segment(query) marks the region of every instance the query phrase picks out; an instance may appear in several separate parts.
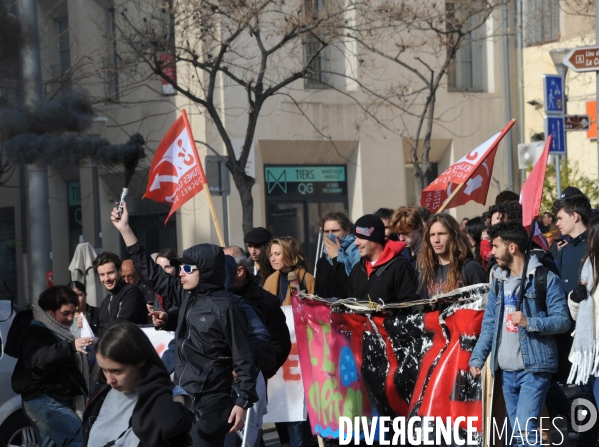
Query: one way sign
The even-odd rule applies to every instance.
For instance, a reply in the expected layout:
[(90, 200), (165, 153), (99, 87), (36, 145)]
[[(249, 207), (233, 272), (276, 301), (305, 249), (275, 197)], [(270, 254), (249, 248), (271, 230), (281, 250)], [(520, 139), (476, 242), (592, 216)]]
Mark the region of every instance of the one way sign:
[(545, 136), (551, 135), (553, 136), (552, 143), (549, 153), (553, 155), (566, 155), (566, 143), (564, 123), (564, 117), (548, 116), (544, 116), (545, 124)]
[(590, 119), (588, 115), (566, 115), (564, 122), (564, 127), (566, 131), (587, 130), (590, 128)]

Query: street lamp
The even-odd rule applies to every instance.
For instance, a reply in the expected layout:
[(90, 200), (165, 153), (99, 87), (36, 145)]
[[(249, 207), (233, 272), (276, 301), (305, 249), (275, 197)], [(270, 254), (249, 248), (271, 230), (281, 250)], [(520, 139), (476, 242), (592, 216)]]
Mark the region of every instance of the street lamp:
[[(102, 249), (101, 227), (100, 210), (99, 187), (99, 181), (97, 163), (92, 159), (92, 177), (93, 199), (94, 221), (94, 247), (97, 254), (101, 253)], [(105, 131), (107, 120), (105, 117), (94, 117), (92, 121), (92, 125), (88, 133), (102, 138), (105, 136)]]
[(565, 55), (571, 50), (566, 48), (558, 48), (550, 50), (550, 55), (559, 75), (564, 78), (564, 83), (567, 74), (568, 68), (563, 62)]
[[(567, 114), (567, 97), (565, 92), (566, 88), (566, 76), (569, 68), (563, 63), (563, 59), (570, 50), (566, 48), (558, 48), (550, 50), (550, 55), (559, 75), (562, 77), (563, 81), (563, 114)], [(560, 197), (562, 192), (561, 183), (561, 155), (555, 155), (556, 183), (557, 196)]]

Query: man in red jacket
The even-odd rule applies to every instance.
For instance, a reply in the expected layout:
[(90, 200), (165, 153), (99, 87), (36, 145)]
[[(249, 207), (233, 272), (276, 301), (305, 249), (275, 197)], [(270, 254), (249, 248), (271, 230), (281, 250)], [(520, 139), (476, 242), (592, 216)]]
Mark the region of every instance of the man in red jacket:
[(406, 247), (404, 242), (385, 239), (385, 225), (379, 217), (371, 214), (367, 214), (358, 219), (355, 223), (354, 235), (356, 239), (355, 244), (359, 249), (361, 261), (353, 267), (348, 278), (345, 269), (345, 265), (338, 262), (334, 265), (339, 284), (343, 286), (348, 296), (385, 304), (410, 301), (419, 299), (417, 291), (417, 277), (414, 269), (400, 253)]

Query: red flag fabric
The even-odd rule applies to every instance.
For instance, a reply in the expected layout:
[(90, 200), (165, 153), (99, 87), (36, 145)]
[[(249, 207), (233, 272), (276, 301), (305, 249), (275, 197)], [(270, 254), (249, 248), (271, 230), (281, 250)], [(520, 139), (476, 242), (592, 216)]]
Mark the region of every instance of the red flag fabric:
[(545, 147), (540, 157), (533, 168), (527, 179), (522, 187), (520, 195), (520, 202), (522, 206), (522, 210), (523, 226), (529, 227), (531, 223), (538, 215), (540, 211), (543, 187), (549, 150), (551, 146), (552, 136), (549, 135), (546, 142)]
[(436, 213), (447, 200), (459, 185), (466, 183), (465, 187), (455, 195), (444, 209), (452, 208), (466, 203), (473, 200), (481, 204), (485, 204), (493, 169), (494, 159), (499, 143), (515, 123), (513, 119), (504, 129), (476, 148), (447, 169), (436, 179), (421, 192), (421, 206), (428, 208), (432, 213)]
[(171, 215), (185, 203), (203, 189), (206, 179), (187, 117), (184, 109), (182, 114), (169, 129), (158, 146), (151, 165), (146, 193), (143, 197), (157, 202), (171, 204), (171, 209), (165, 221), (165, 225)]

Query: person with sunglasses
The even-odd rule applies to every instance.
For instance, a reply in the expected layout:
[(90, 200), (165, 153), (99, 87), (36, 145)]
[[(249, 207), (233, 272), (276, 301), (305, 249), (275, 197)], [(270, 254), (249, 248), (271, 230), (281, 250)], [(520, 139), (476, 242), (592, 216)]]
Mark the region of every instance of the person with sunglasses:
[[(183, 256), (170, 260), (171, 265), (180, 267), (179, 278), (170, 275), (152, 260), (129, 226), (126, 203), (120, 217), (116, 206), (111, 213), (111, 220), (122, 236), (135, 267), (144, 282), (164, 298), (166, 307), (173, 305), (180, 309), (177, 324), (177, 354), (175, 358), (175, 370), (174, 383), (182, 387), (194, 399), (195, 429), (191, 433), (194, 446), (222, 446), (227, 433), (241, 429), (245, 421), (247, 411), (258, 399), (255, 389), (257, 370), (250, 341), (247, 319), (243, 310), (225, 286), (225, 256), (222, 248), (211, 244), (199, 244), (184, 250)], [(234, 372), (237, 392), (233, 391)]]

